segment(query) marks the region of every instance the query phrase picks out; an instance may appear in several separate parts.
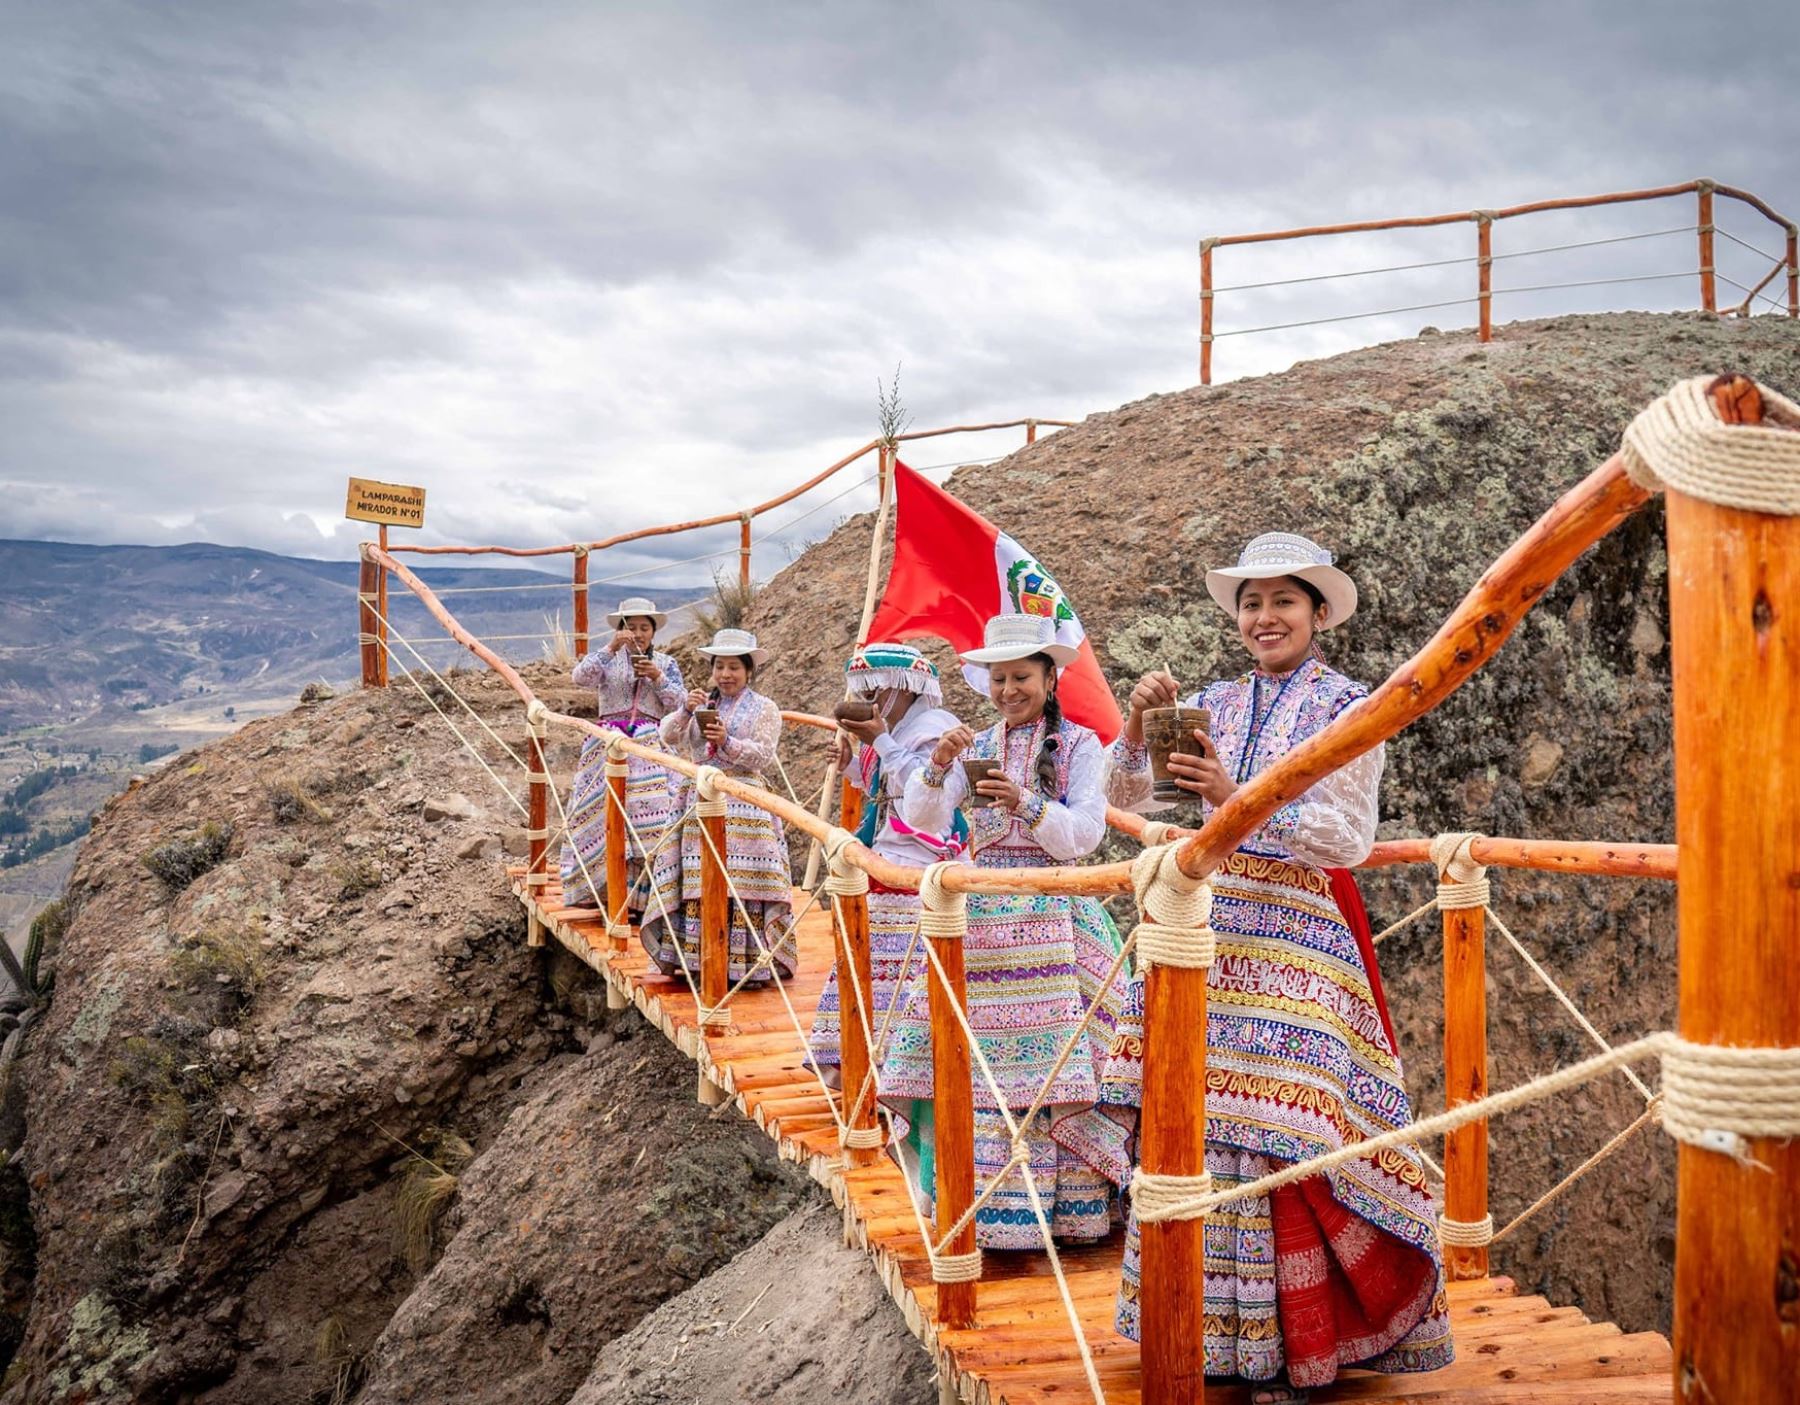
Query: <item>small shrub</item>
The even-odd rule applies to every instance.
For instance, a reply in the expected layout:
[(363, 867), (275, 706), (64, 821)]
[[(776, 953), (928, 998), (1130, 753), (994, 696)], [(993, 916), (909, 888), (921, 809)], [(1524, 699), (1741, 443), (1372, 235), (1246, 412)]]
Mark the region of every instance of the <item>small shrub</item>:
[(415, 1274), (424, 1273), (437, 1247), (440, 1220), (459, 1187), (459, 1175), (473, 1157), (473, 1148), (464, 1138), (452, 1131), (437, 1130), (423, 1143), (423, 1150), (407, 1147), (408, 1156), (400, 1166), (396, 1190), (393, 1246), (395, 1259)]
[(694, 618), (703, 634), (712, 635), (723, 629), (744, 629), (756, 592), (755, 584), (745, 585), (734, 575), (715, 569), (713, 597), (709, 601), (695, 606)]
[(225, 858), (234, 834), (234, 827), (230, 822), (220, 823), (209, 821), (198, 830), (179, 835), (150, 850), (141, 858), (145, 867), (160, 880), (171, 894), (182, 891), (200, 876), (218, 865)]
[(353, 901), (378, 887), (381, 882), (381, 871), (376, 861), (368, 857), (361, 857), (333, 864), (330, 869), (331, 876), (339, 883), (338, 901)]
[(211, 1007), (203, 1013), (214, 1019), (229, 1017), (248, 1004), (262, 984), (264, 955), (261, 944), (261, 931), (258, 927), (223, 922), (211, 924), (179, 940), (170, 963), (171, 973), (187, 991), (205, 998)]
[(321, 679), (307, 684), (302, 690), (299, 699), (302, 704), (313, 704), (330, 700), (336, 696), (335, 691), (328, 682)]
[(314, 798), (325, 792), (329, 783), (316, 776), (286, 773), (272, 778), (263, 778), (262, 783), (277, 824), (290, 824), (305, 820), (329, 822), (333, 813)]

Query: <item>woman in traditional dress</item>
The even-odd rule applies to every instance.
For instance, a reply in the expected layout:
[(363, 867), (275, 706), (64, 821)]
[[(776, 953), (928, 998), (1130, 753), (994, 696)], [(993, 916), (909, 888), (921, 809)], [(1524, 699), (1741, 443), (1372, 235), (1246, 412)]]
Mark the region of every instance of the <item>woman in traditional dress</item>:
[[(691, 690), (660, 728), (662, 743), (687, 759), (716, 767), (733, 778), (764, 786), (764, 770), (774, 764), (782, 722), (779, 706), (752, 688), (753, 677), (767, 658), (752, 632), (722, 628), (700, 652), (711, 660), (711, 691)], [(794, 974), (797, 949), (791, 927), (792, 877), (783, 827), (775, 815), (747, 802), (728, 796), (724, 861), (731, 888), (728, 911), (729, 981), (758, 985)], [(639, 935), (643, 945), (666, 975), (685, 969), (697, 976), (700, 969), (702, 820), (690, 812), (683, 822), (679, 843), (666, 845), (653, 864), (653, 883)], [(693, 782), (684, 780), (674, 805), (679, 812), (691, 811)], [(713, 714), (704, 725), (694, 715), (704, 709)]]
[[(1063, 1047), (1093, 1005), (1095, 1017), (1022, 1133), (1034, 1178), (1058, 1239), (1076, 1242), (1103, 1239), (1113, 1226), (1112, 1186), (1080, 1141), (1064, 1137), (1063, 1128), (1094, 1105), (1102, 1065), (1126, 991), (1122, 973), (1105, 980), (1121, 946), (1118, 933), (1097, 901), (1068, 896), (976, 896), (968, 898), (965, 949), (969, 1021), (1007, 1108), (1019, 1119), (1036, 1103)], [(1075, 650), (1056, 641), (1053, 620), (1023, 613), (989, 619), (982, 648), (962, 654), (970, 680), (985, 673), (987, 692), (1002, 719), (978, 735), (960, 726), (939, 739), (930, 760), (909, 778), (900, 807), (905, 824), (942, 835), (970, 788), (958, 757), (991, 761), (968, 815), (971, 856), (980, 866), (1007, 867), (1071, 864), (1093, 852), (1105, 833), (1105, 752), (1094, 732), (1063, 717), (1056, 696), (1059, 670), (1074, 659)], [(904, 1127), (926, 1197), (935, 1195), (931, 1129), (932, 1059), (927, 970), (922, 964), (908, 974), (881, 1074), (882, 1092)], [(993, 1250), (1042, 1247), (1041, 1232), (1022, 1176), (1014, 1171), (975, 1216), (977, 1243)], [(1014, 1153), (999, 1102), (978, 1069), (974, 1081), (977, 1195), (1001, 1174)]]
[[(858, 838), (882, 857), (894, 863), (919, 867), (959, 856), (966, 846), (967, 826), (959, 813), (944, 834), (913, 829), (898, 815), (896, 804), (912, 774), (928, 763), (939, 738), (959, 725), (957, 717), (943, 709), (938, 669), (911, 645), (883, 642), (859, 646), (845, 666), (849, 697), (872, 704), (875, 715), (868, 721), (843, 720), (839, 765), (847, 781), (867, 797)], [(866, 1013), (873, 1037), (880, 1038), (916, 924), (920, 901), (916, 892), (891, 889), (871, 879), (868, 905), (871, 951), (871, 986)], [(818, 1005), (809, 1041), (812, 1058), (829, 1081), (835, 1078), (840, 1062), (842, 1021), (859, 1019), (852, 996), (841, 995), (835, 964)]]
[[(679, 666), (671, 656), (653, 648), (654, 635), (667, 618), (649, 599), (631, 596), (605, 617), (615, 633), (604, 649), (582, 657), (571, 674), (577, 686), (597, 688), (599, 725), (617, 730), (635, 741), (655, 740), (659, 721), (680, 706), (686, 689)], [(606, 742), (591, 735), (584, 741), (571, 790), (568, 823), (571, 838), (562, 847), (560, 866), (563, 902), (570, 906), (602, 906), (605, 880)], [(672, 816), (670, 775), (661, 765), (631, 756), (626, 783), (627, 908), (640, 913), (644, 905), (643, 855), (655, 846)]]
[[(1211, 916), (1218, 952), (1208, 977), (1206, 1163), (1216, 1189), (1226, 1189), (1413, 1120), (1394, 1037), (1381, 1001), (1372, 945), (1356, 937), (1325, 868), (1360, 862), (1374, 843), (1383, 752), (1379, 747), (1344, 766), (1272, 815), (1214, 874)], [(1204, 1323), (1206, 1371), (1265, 1384), (1257, 1401), (1297, 1400), (1351, 1364), (1383, 1372), (1435, 1370), (1453, 1357), (1434, 1211), (1419, 1152), (1411, 1147), (1363, 1159), (1281, 1189), (1228, 1203), (1205, 1217)], [(1325, 665), (1313, 636), (1350, 619), (1357, 601), (1355, 585), (1324, 550), (1302, 536), (1272, 532), (1250, 542), (1236, 565), (1208, 572), (1208, 591), (1235, 621), (1254, 667), (1238, 678), (1212, 683), (1189, 701), (1211, 712), (1211, 734), (1196, 731), (1191, 751), (1171, 758), (1170, 770), (1209, 812), (1264, 768), (1366, 698), (1368, 690)], [(1151, 782), (1142, 722), (1146, 708), (1175, 705), (1179, 686), (1167, 672), (1152, 672), (1135, 687), (1125, 734), (1114, 744), (1109, 798), (1123, 808), (1150, 811)], [(1144, 1035), (1141, 975), (1135, 982), (1104, 1078), (1103, 1099), (1128, 1110), (1140, 1102)], [(1116, 1325), (1126, 1337), (1139, 1335), (1138, 1234), (1131, 1219)], [(1121, 1185), (1129, 1179), (1129, 1159), (1113, 1165)], [(1152, 1038), (1181, 1038), (1187, 1031), (1150, 1031)]]

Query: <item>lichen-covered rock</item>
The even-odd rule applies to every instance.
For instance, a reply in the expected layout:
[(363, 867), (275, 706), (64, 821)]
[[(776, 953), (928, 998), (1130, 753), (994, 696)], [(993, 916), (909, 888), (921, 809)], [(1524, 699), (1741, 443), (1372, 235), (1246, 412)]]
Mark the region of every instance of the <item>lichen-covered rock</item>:
[[(1306, 532), (1336, 551), (1361, 588), (1359, 617), (1322, 640), (1333, 666), (1376, 684), (1426, 641), (1487, 565), (1558, 497), (1611, 454), (1631, 416), (1678, 379), (1730, 368), (1792, 394), (1800, 387), (1800, 325), (1783, 318), (1721, 319), (1701, 314), (1619, 314), (1512, 324), (1485, 346), (1464, 332), (1375, 347), (1255, 379), (1157, 396), (1091, 417), (999, 462), (953, 474), (949, 489), (1037, 553), (1069, 593), (1120, 696), (1139, 672), (1166, 663), (1195, 685), (1246, 666), (1230, 622), (1203, 591), (1205, 568), (1230, 561), (1249, 537), (1274, 528)], [(1495, 834), (1656, 841), (1672, 839), (1666, 573), (1660, 503), (1653, 503), (1574, 564), (1478, 677), (1391, 746), (1383, 793), (1384, 837), (1473, 828)], [(1674, 1156), (1654, 1136), (1642, 1138), (1497, 1251), (1497, 1264), (1534, 1290), (1638, 1329), (1668, 1324)], [(1609, 1036), (1669, 1027), (1675, 1006), (1673, 897), (1667, 885), (1497, 874), (1497, 909)], [(871, 518), (850, 520), (762, 589), (748, 621), (772, 655), (758, 686), (787, 706), (825, 711), (836, 697), (856, 610), (818, 605), (861, 599)], [(1496, 1217), (1521, 1209), (1642, 1110), (1639, 1096), (1620, 1078), (1515, 1116), (1493, 1129)], [(1497, 939), (1490, 946), (1493, 1083), (1504, 1087), (1591, 1051), (1585, 1037)], [(1428, 927), (1383, 944), (1384, 966), (1417, 1108), (1442, 1107), (1439, 945)], [(1426, 875), (1389, 869), (1363, 877), (1377, 926), (1410, 912), (1428, 892)], [(986, 705), (947, 672), (946, 702), (971, 720), (991, 717)]]

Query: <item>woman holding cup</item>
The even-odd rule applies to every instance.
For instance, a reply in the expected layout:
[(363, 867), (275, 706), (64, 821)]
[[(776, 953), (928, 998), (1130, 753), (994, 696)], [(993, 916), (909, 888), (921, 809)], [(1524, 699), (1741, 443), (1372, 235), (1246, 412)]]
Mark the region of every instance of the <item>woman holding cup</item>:
[[(764, 770), (774, 764), (783, 720), (778, 706), (751, 686), (767, 655), (750, 631), (722, 628), (699, 652), (711, 660), (711, 689), (692, 689), (661, 725), (661, 742), (687, 759), (713, 766), (734, 778), (764, 786)], [(733, 893), (728, 909), (729, 981), (758, 985), (792, 976), (797, 962), (791, 920), (792, 878), (784, 828), (778, 818), (758, 807), (728, 796), (724, 861)], [(692, 812), (693, 784), (684, 780), (676, 805), (686, 813), (678, 844), (665, 845), (654, 862), (652, 888), (640, 934), (642, 944), (665, 974), (700, 971), (702, 820)]]
[[(1076, 1242), (1103, 1239), (1113, 1226), (1111, 1186), (1084, 1139), (1067, 1134), (1094, 1105), (1104, 1059), (1125, 993), (1123, 974), (1105, 981), (1121, 942), (1103, 907), (1090, 897), (974, 895), (967, 903), (968, 1020), (1007, 1108), (1018, 1119), (1035, 1105), (1066, 1041), (1095, 1005), (1085, 1037), (1044, 1093), (1041, 1108), (1020, 1130), (1054, 1236)], [(957, 806), (966, 802), (972, 860), (983, 867), (1023, 867), (1074, 863), (1092, 853), (1105, 834), (1104, 750), (1094, 732), (1063, 717), (1056, 697), (1059, 672), (1076, 654), (1057, 640), (1052, 619), (1018, 613), (988, 620), (982, 647), (962, 654), (966, 679), (982, 673), (1001, 721), (978, 734), (961, 725), (944, 734), (906, 785), (899, 812), (906, 825), (935, 834), (949, 833)], [(906, 973), (880, 1081), (928, 1198), (933, 1194), (932, 1059), (927, 968), (921, 961)], [(1041, 1235), (1023, 1179), (1014, 1171), (975, 1215), (976, 1242), (987, 1249), (1041, 1248)], [(977, 1073), (974, 1084), (977, 1195), (1006, 1170), (1014, 1149), (993, 1088)]]
[[(1271, 816), (1212, 877), (1217, 956), (1208, 976), (1206, 1162), (1216, 1188), (1224, 1189), (1411, 1121), (1411, 1111), (1369, 944), (1359, 941), (1343, 908), (1360, 907), (1325, 870), (1359, 863), (1374, 843), (1383, 752), (1379, 747), (1334, 772)], [(1206, 1217), (1206, 1371), (1266, 1384), (1256, 1399), (1292, 1400), (1352, 1365), (1385, 1372), (1436, 1370), (1453, 1358), (1433, 1203), (1417, 1148), (1408, 1147), (1225, 1206)], [(1168, 779), (1209, 813), (1249, 779), (1367, 697), (1367, 689), (1326, 666), (1314, 645), (1315, 635), (1349, 620), (1358, 602), (1355, 585), (1326, 551), (1302, 536), (1272, 532), (1250, 542), (1235, 565), (1208, 572), (1208, 592), (1234, 619), (1253, 668), (1237, 678), (1212, 683), (1185, 704), (1209, 713), (1209, 728), (1187, 727), (1186, 745), (1167, 758)], [(1133, 690), (1125, 733), (1113, 748), (1109, 798), (1123, 809), (1155, 810), (1145, 720), (1177, 704), (1180, 688), (1169, 672), (1146, 674)], [(1103, 1081), (1103, 1100), (1120, 1123), (1132, 1128), (1141, 1096), (1145, 1036), (1142, 975), (1135, 979)], [(1124, 1336), (1138, 1337), (1138, 1243), (1135, 1217), (1129, 1228), (1116, 1324)], [(1130, 1156), (1112, 1167), (1121, 1186), (1130, 1180)], [(1187, 1032), (1152, 1030), (1151, 1038), (1181, 1037)]]
[[(686, 690), (678, 663), (668, 654), (654, 649), (654, 635), (667, 619), (649, 598), (629, 597), (605, 617), (615, 632), (604, 648), (586, 655), (573, 668), (572, 679), (578, 686), (596, 688), (599, 723), (635, 740), (654, 739), (661, 719), (679, 707)], [(607, 742), (590, 735), (584, 741), (571, 789), (568, 820), (570, 839), (561, 847), (560, 868), (562, 899), (567, 906), (602, 906), (606, 867), (605, 826), (607, 789), (604, 774)], [(636, 914), (643, 909), (643, 855), (655, 847), (672, 815), (670, 774), (656, 763), (630, 756), (625, 796), (628, 911)]]

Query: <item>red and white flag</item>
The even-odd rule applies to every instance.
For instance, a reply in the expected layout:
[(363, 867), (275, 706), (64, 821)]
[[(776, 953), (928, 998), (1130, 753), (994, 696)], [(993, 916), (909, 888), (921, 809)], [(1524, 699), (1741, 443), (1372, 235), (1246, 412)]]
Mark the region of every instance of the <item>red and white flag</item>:
[[(1079, 657), (1060, 676), (1058, 696), (1065, 716), (1095, 731), (1108, 744), (1122, 731), (1122, 718), (1079, 619), (1057, 582), (1023, 546), (915, 471), (896, 461), (896, 542), (889, 579), (866, 640), (904, 640), (923, 635), (940, 636), (960, 652), (982, 647), (986, 619), (998, 614), (1023, 613), (1053, 618), (1059, 642), (1079, 649)], [(981, 694), (987, 691), (987, 670), (965, 665), (964, 676)]]

